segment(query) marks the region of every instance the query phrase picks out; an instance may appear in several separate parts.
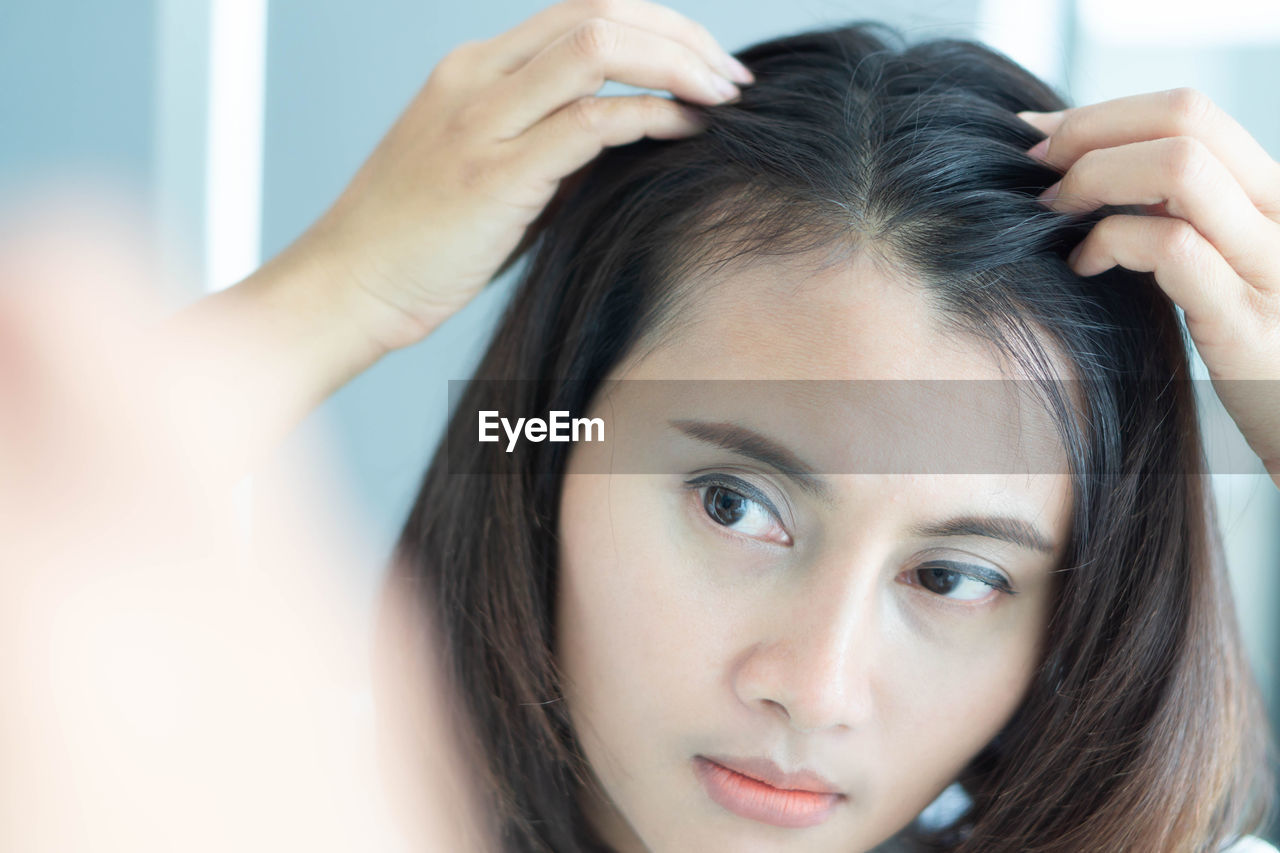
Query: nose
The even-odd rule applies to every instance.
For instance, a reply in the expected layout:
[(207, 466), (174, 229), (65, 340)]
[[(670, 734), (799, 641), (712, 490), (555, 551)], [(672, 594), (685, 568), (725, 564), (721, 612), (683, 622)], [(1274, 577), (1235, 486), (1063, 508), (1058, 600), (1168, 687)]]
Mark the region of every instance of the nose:
[(853, 728), (863, 723), (872, 715), (875, 677), (880, 651), (880, 619), (877, 612), (875, 582), (851, 578), (846, 564), (843, 579), (835, 583), (812, 583), (797, 591), (784, 593), (765, 605), (768, 609), (732, 667), (734, 688), (739, 699), (752, 708), (785, 719), (791, 728), (804, 733)]

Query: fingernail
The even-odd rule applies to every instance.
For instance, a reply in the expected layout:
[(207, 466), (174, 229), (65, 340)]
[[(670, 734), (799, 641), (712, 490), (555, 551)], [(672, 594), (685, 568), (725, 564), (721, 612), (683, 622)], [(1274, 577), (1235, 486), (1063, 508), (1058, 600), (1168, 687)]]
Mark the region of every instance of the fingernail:
[(1083, 242), (1075, 246), (1068, 255), (1066, 259), (1067, 265), (1071, 267), (1074, 267), (1076, 261), (1080, 255), (1083, 247)]
[(1028, 156), (1037, 159), (1046, 160), (1050, 142), (1050, 137), (1045, 138), (1027, 151)]
[(724, 56), (723, 65), (727, 77), (740, 84), (751, 84), (755, 82), (755, 77), (749, 69), (733, 56), (726, 53)]
[(1038, 198), (1039, 201), (1047, 205), (1052, 203), (1058, 197), (1062, 181), (1058, 181), (1046, 189)]
[(710, 83), (715, 93), (722, 99), (730, 99), (739, 95), (740, 91), (731, 81), (717, 74), (713, 73), (709, 75)]
[(705, 130), (708, 125), (708, 120), (703, 112), (688, 104), (678, 104), (679, 108), (683, 116), (700, 130)]
[(1065, 110), (1058, 110), (1049, 112), (1023, 111), (1016, 114), (1019, 118), (1046, 133), (1050, 133), (1060, 125), (1064, 118)]

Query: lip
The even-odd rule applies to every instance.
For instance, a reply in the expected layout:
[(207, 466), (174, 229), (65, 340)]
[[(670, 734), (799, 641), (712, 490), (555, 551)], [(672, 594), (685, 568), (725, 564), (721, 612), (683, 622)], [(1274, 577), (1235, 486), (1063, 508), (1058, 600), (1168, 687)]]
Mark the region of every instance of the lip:
[(722, 807), (740, 816), (784, 828), (802, 828), (818, 825), (829, 818), (837, 805), (847, 798), (829, 782), (811, 771), (804, 770), (786, 774), (771, 760), (759, 758), (710, 757), (699, 755), (693, 758), (693, 771), (712, 800)]

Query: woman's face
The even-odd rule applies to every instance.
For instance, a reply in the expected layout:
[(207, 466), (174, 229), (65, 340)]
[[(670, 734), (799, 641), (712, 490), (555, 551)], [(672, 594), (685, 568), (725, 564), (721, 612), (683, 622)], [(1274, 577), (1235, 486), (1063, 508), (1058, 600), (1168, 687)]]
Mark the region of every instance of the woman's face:
[[(575, 729), (607, 799), (584, 801), (595, 825), (619, 851), (866, 851), (893, 835), (933, 800), (1010, 719), (1036, 669), (1053, 590), (1053, 574), (1070, 527), (1070, 481), (1059, 467), (1009, 464), (1005, 456), (1058, 459), (1061, 451), (1035, 407), (982, 391), (980, 383), (931, 383), (924, 380), (1007, 379), (991, 350), (943, 328), (925, 296), (861, 257), (819, 272), (761, 260), (704, 286), (670, 339), (619, 366), (616, 385), (588, 413), (605, 419), (607, 444), (574, 444), (562, 494), (556, 650)], [(963, 461), (965, 473), (923, 473), (930, 462)]]

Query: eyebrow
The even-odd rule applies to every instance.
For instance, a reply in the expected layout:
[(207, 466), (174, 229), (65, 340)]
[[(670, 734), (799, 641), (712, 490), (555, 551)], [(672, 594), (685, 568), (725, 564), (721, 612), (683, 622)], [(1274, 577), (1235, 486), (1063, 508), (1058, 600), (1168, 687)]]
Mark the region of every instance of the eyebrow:
[[(688, 419), (673, 419), (668, 424), (692, 438), (748, 457), (770, 466), (808, 492), (829, 504), (834, 502), (832, 487), (818, 475), (817, 470), (779, 442), (739, 424)], [(973, 536), (995, 539), (1051, 555), (1056, 549), (1054, 543), (1031, 523), (1018, 517), (964, 515), (937, 522), (915, 525), (909, 532), (922, 538)]]
[(1051, 555), (1055, 550), (1054, 544), (1032, 524), (1020, 518), (1005, 516), (961, 516), (940, 522), (914, 526), (911, 530), (912, 534), (922, 537), (977, 536), (1001, 540), (1026, 548)]
[(774, 440), (743, 426), (726, 422), (717, 422), (687, 419), (669, 420), (670, 425), (693, 438), (754, 459), (775, 469), (805, 491), (827, 503), (833, 503), (833, 492), (829, 484), (818, 475), (816, 469), (804, 461), (788, 448)]

